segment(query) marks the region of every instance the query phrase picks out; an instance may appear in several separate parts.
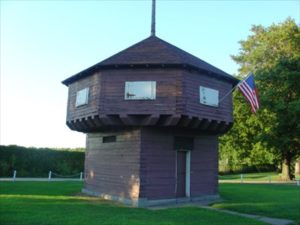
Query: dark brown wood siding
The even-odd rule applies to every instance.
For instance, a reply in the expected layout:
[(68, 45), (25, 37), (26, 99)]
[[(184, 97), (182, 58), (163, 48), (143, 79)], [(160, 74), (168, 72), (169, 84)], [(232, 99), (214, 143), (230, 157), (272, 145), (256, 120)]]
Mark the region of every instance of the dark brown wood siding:
[[(139, 195), (139, 188), (140, 182), (139, 178), (140, 162), (140, 130), (129, 130), (121, 132), (91, 133), (87, 135), (87, 143), (85, 161), (85, 187), (87, 190), (94, 191), (99, 193), (131, 199), (137, 199)], [(102, 138), (105, 136), (111, 136), (116, 134), (116, 142), (102, 143)]]
[(176, 193), (175, 186), (175, 175), (176, 153), (173, 149), (173, 137), (171, 131), (161, 131), (157, 129), (148, 129), (144, 128), (146, 129), (142, 129), (141, 164), (141, 188), (140, 197), (150, 199), (162, 199), (175, 198)]
[(218, 136), (197, 136), (194, 140), (194, 149), (191, 153), (191, 178), (190, 176), (191, 184), (190, 183), (191, 190), (191, 195), (196, 197), (204, 195), (213, 195), (218, 194)]
[[(227, 132), (232, 126), (232, 97), (230, 93), (221, 103), (219, 107), (214, 107), (200, 104), (199, 89), (200, 85), (218, 90), (220, 99), (231, 90), (232, 85), (228, 82), (211, 77), (192, 70), (188, 70), (181, 68), (174, 69), (156, 68), (139, 68), (123, 69), (107, 69), (73, 83), (69, 87), (69, 94), (68, 105), (67, 124), (71, 129), (86, 133), (91, 132), (105, 131), (107, 128), (116, 127), (144, 126), (175, 127), (180, 127), (189, 128), (196, 130), (206, 131), (211, 134), (222, 134)], [(125, 100), (125, 81), (156, 81), (156, 99), (152, 100)], [(76, 97), (76, 92), (86, 87), (90, 87), (89, 100), (89, 104), (78, 107), (75, 107)]]
[(217, 136), (205, 136), (193, 133), (193, 132), (176, 129), (177, 130), (164, 130), (152, 128), (143, 128), (141, 134), (141, 169), (140, 174), (141, 180), (140, 197), (150, 199), (167, 199), (176, 198), (176, 152), (174, 149), (174, 137), (182, 136), (189, 137), (194, 139), (194, 148), (191, 152), (191, 158), (190, 193), (191, 197), (200, 197), (206, 195), (218, 194), (218, 180), (217, 176), (218, 172), (218, 155)]
[[(174, 70), (152, 69), (153, 70), (145, 69), (125, 69), (123, 70), (106, 70), (103, 74), (101, 85), (100, 100), (99, 114), (175, 114), (176, 108), (177, 98), (181, 96), (181, 86), (178, 81), (181, 77), (182, 71), (173, 69)], [(125, 86), (125, 81), (156, 81), (156, 100), (124, 100)]]
[(232, 122), (232, 95), (230, 94), (220, 103), (219, 107), (208, 106), (206, 105), (200, 104), (200, 100), (199, 87), (202, 86), (214, 89), (219, 91), (219, 100), (232, 89), (232, 84), (228, 82), (211, 77), (207, 75), (202, 75), (197, 72), (192, 72), (184, 71), (183, 92), (184, 109), (184, 113), (190, 116), (194, 116), (202, 118), (206, 118), (210, 120), (217, 120), (221, 121)]

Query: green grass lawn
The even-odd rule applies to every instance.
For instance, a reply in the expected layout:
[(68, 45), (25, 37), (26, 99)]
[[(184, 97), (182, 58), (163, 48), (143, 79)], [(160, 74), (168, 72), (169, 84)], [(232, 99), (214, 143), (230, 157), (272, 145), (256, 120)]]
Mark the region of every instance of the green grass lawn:
[(245, 213), (261, 215), (272, 217), (289, 219), (297, 221), (297, 224), (300, 224), (300, 187), (295, 185), (281, 184), (282, 185), (274, 184), (221, 184), (219, 190), (220, 190), (220, 194), (225, 201), (221, 203), (214, 204), (214, 207), (218, 208), (231, 210), (240, 212)]
[[(275, 172), (263, 172), (261, 173), (247, 173), (243, 174), (243, 180), (247, 180), (256, 181), (254, 180), (263, 181), (261, 180), (269, 181), (270, 177), (271, 179), (271, 181), (280, 181), (281, 179), (281, 175)], [(219, 175), (219, 180), (240, 180), (241, 178), (241, 174), (230, 174), (226, 175)], [(300, 179), (300, 176), (298, 175), (297, 174), (296, 179)]]
[(227, 225), (237, 224), (250, 225), (260, 225), (265, 224), (255, 220), (199, 208), (195, 207), (190, 207), (174, 208), (159, 210), (152, 210), (137, 208), (126, 207), (118, 204), (101, 200), (97, 198), (78, 195), (82, 186), (81, 182), (0, 182), (0, 225), (72, 225), (103, 225), (136, 225), (178, 225)]

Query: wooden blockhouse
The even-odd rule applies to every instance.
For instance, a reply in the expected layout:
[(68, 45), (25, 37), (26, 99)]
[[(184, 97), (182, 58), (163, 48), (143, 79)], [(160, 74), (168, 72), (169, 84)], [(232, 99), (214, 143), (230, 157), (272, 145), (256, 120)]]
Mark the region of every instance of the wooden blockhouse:
[[(233, 124), (231, 88), (239, 81), (219, 69), (155, 36), (150, 37), (79, 73), (62, 82), (69, 87), (67, 114), (67, 126), (72, 130), (86, 133), (85, 179), (83, 192), (137, 206), (143, 206), (167, 203), (175, 203), (179, 201), (192, 201), (218, 197), (218, 137), (228, 131)], [(219, 101), (226, 93), (231, 93), (223, 101)]]

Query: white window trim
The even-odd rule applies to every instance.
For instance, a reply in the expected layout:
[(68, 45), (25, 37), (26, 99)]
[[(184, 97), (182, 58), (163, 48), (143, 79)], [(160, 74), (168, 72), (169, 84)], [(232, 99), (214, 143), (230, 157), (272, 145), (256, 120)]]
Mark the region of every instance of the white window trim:
[[(202, 86), (199, 86), (199, 94), (200, 102), (201, 104), (213, 107), (219, 107), (219, 90), (214, 89)], [(204, 100), (201, 91), (202, 93), (203, 88), (204, 89), (208, 91), (217, 95), (216, 97), (217, 101), (217, 103), (212, 103), (205, 101)]]
[[(127, 100), (155, 100), (156, 98), (156, 81), (126, 81), (125, 84), (125, 88), (124, 99)], [(151, 83), (151, 96), (146, 98), (147, 97), (142, 98), (144, 97), (132, 97), (134, 96), (130, 97), (128, 96), (129, 92), (129, 90), (128, 90), (131, 83), (147, 83), (147, 82)]]
[[(89, 104), (88, 103), (89, 97), (89, 89), (88, 87), (83, 89), (82, 89), (76, 92), (76, 99), (75, 106), (78, 107), (85, 105)], [(81, 102), (80, 95), (86, 95), (82, 98), (84, 98)]]
[(190, 197), (190, 184), (191, 168), (191, 151), (187, 151), (186, 154), (186, 182), (185, 187), (186, 197)]

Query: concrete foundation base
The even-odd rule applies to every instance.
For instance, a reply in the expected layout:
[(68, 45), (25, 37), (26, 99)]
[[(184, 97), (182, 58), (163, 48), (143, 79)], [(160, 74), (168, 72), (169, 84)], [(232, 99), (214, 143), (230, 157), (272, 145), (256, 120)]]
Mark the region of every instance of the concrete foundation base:
[(96, 196), (106, 200), (110, 200), (119, 202), (123, 204), (135, 207), (146, 207), (157, 206), (172, 205), (188, 203), (197, 203), (201, 204), (202, 203), (206, 205), (206, 204), (220, 201), (221, 199), (219, 195), (207, 195), (195, 197), (177, 198), (168, 199), (150, 200), (145, 198), (133, 199), (124, 198), (119, 196), (115, 196), (107, 194), (97, 192), (89, 190), (83, 188), (82, 191), (85, 194), (93, 196)]

